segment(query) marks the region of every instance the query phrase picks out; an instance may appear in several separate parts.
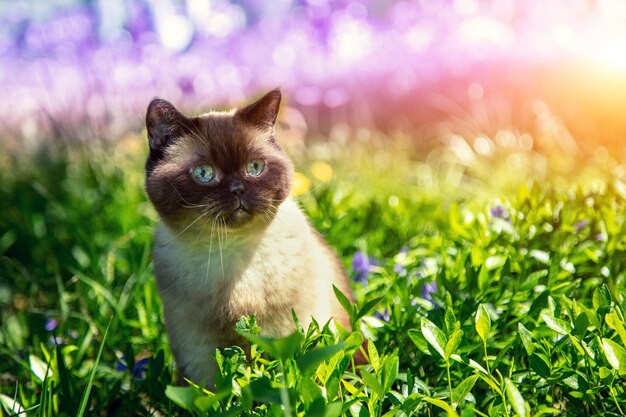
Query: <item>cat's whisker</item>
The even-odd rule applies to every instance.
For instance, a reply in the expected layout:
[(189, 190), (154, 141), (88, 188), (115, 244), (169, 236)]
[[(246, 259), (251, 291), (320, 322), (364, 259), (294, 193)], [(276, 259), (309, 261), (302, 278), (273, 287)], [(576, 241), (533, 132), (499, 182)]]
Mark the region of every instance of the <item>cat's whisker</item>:
[(196, 240), (201, 241), (205, 240), (204, 239), (204, 234), (206, 227), (208, 223), (211, 218), (210, 214), (212, 214), (212, 212), (211, 208), (209, 208), (204, 212), (208, 215), (206, 218), (204, 223), (200, 229), (198, 231), (196, 235)]
[(205, 280), (205, 285), (208, 285), (209, 281), (210, 264), (211, 260), (212, 252), (213, 234), (215, 222), (217, 218), (216, 216), (212, 221), (211, 225), (211, 229), (209, 241), (209, 250), (207, 264)]
[[(222, 273), (223, 277), (225, 277), (225, 272), (223, 258), (223, 252), (222, 235), (222, 231), (221, 233), (223, 219), (220, 218), (218, 224), (218, 239), (220, 258)], [(224, 222), (224, 226), (225, 228), (225, 224)]]
[(178, 238), (179, 237), (192, 227), (197, 221), (209, 213), (207, 212), (203, 212), (198, 216), (188, 225), (181, 231), (176, 235), (175, 234), (174, 238)]
[(194, 204), (189, 202), (185, 199), (174, 185), (175, 184), (170, 184), (174, 190), (183, 202), (187, 204), (187, 206), (181, 205), (183, 207), (192, 208), (196, 208), (201, 207), (204, 205), (198, 204)]
[(261, 211), (267, 216), (268, 220), (268, 226), (275, 219), (281, 223), (283, 225), (285, 225), (284, 220), (275, 216), (278, 211), (279, 207), (275, 205), (271, 202), (270, 202), (266, 204), (268, 206), (265, 210)]

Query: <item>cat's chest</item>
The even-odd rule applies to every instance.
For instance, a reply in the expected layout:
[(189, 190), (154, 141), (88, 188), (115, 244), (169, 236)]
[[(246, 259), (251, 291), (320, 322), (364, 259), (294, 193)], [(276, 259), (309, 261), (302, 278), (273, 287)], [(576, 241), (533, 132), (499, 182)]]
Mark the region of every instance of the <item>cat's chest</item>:
[(263, 251), (266, 246), (258, 245), (253, 248), (242, 247), (230, 248), (220, 251), (201, 250), (192, 252), (170, 247), (163, 251), (157, 246), (154, 257), (160, 271), (157, 277), (162, 293), (164, 303), (176, 305), (176, 309), (185, 310), (184, 316), (197, 320), (214, 329), (226, 332), (233, 327), (238, 318), (244, 315), (256, 314), (258, 319), (271, 327), (274, 321), (290, 319), (292, 305), (288, 302), (294, 298), (294, 284), (283, 274), (285, 259), (279, 259)]

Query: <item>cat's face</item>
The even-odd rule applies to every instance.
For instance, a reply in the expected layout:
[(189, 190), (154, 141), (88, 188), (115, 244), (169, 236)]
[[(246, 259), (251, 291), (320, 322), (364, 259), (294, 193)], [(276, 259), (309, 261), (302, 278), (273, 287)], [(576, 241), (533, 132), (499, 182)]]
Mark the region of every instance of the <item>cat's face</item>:
[(228, 112), (213, 112), (197, 117), (190, 118), (181, 114), (168, 102), (156, 98), (149, 104), (146, 121), (150, 146), (150, 152), (146, 165), (146, 187), (148, 195), (163, 221), (169, 226), (190, 237), (202, 239), (210, 236), (217, 226), (243, 230), (269, 223), (273, 218), (277, 208), (289, 195), (293, 168), (291, 162), (274, 140), (274, 125), (281, 98), (280, 91), (274, 89), (256, 102), (239, 110)]

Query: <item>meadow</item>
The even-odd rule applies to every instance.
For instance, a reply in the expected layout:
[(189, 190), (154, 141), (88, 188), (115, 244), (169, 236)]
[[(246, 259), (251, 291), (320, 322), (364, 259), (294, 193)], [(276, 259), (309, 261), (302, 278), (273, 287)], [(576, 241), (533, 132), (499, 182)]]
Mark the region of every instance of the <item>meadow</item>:
[[(157, 218), (143, 191), (143, 165), (146, 152), (145, 138), (139, 133), (114, 141), (52, 143), (36, 150), (2, 152), (0, 159), (0, 402), (5, 415), (52, 416), (389, 416), (460, 416), (623, 415), (626, 408), (626, 306), (625, 293), (626, 253), (626, 165), (605, 148), (571, 153), (530, 150), (527, 137), (501, 131), (496, 138), (482, 137), (480, 144), (458, 136), (426, 149), (406, 135), (389, 136), (369, 131), (288, 147), (297, 167), (293, 193), (315, 226), (338, 252), (354, 285), (356, 305), (337, 294), (350, 315), (355, 332), (322, 322), (280, 340), (261, 337), (254, 317), (243, 317), (236, 326), (254, 345), (248, 357), (236, 346), (215, 352), (221, 370), (212, 393), (194, 386), (178, 386), (151, 267), (152, 232)], [(368, 364), (355, 366), (352, 358), (366, 339)]]

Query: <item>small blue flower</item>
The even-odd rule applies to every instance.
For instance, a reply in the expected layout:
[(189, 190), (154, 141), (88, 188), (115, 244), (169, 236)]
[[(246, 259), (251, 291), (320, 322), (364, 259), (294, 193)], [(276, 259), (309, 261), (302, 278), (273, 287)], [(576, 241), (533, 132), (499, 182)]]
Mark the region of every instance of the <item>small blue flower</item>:
[(352, 267), (355, 273), (354, 279), (356, 282), (360, 282), (363, 286), (367, 286), (368, 282), (367, 278), (371, 269), (371, 267), (377, 265), (377, 260), (374, 258), (366, 256), (362, 251), (357, 251), (353, 257), (352, 263)]
[(588, 220), (583, 219), (575, 223), (574, 226), (576, 230), (576, 232), (580, 232), (582, 230), (586, 227), (587, 227), (589, 223)]
[(379, 312), (377, 312), (375, 313), (375, 317), (385, 322), (389, 322), (390, 318), (390, 313), (388, 309), (386, 308), (383, 313)]
[(421, 297), (427, 300), (432, 302), (433, 301), (432, 296), (432, 294), (437, 292), (437, 283), (434, 281), (430, 282), (427, 282), (423, 284), (421, 291)]
[(58, 326), (58, 321), (54, 319), (47, 319), (44, 326), (46, 331), (51, 331), (55, 330)]
[(490, 209), (490, 214), (493, 218), (497, 218), (504, 219), (508, 218), (508, 213), (504, 206), (500, 205), (498, 205)]
[(403, 265), (396, 263), (398, 264), (395, 264), (393, 269), (398, 275), (402, 276), (406, 275), (407, 270), (406, 269)]
[[(149, 359), (150, 358), (146, 357), (135, 361), (132, 372), (132, 377), (138, 379), (143, 379), (145, 373), (147, 369)], [(128, 371), (128, 368), (125, 355), (123, 355), (121, 359), (116, 362), (116, 370), (120, 372)]]
[(52, 347), (65, 344), (65, 340), (61, 337), (53, 336), (51, 335), (48, 341), (49, 346), (53, 346)]

